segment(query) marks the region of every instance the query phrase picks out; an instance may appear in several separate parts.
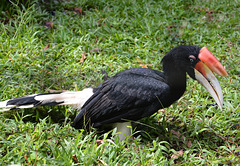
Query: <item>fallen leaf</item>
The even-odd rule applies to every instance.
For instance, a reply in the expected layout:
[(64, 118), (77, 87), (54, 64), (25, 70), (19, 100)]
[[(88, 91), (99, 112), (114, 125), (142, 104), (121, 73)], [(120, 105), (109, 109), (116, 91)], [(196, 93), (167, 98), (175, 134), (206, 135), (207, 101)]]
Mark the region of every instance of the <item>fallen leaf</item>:
[(84, 63), (82, 62), (87, 58), (85, 53), (80, 54), (82, 55), (81, 60), (80, 58), (80, 63)]
[(97, 140), (94, 142), (98, 145), (96, 146), (99, 146), (104, 143), (103, 140)]
[(183, 149), (180, 150), (176, 152), (178, 153), (174, 153), (171, 157), (171, 159), (176, 159), (183, 155)]
[(192, 144), (190, 140), (189, 140), (187, 144), (188, 149), (190, 147), (191, 147)]
[(74, 9), (73, 9), (75, 13), (81, 15), (85, 15), (86, 13), (80, 8), (75, 7)]
[(47, 44), (44, 49), (45, 51), (49, 48), (50, 44)]
[(149, 68), (143, 64), (139, 64), (141, 65), (141, 68)]
[(50, 44), (47, 44), (44, 49), (41, 49), (42, 52), (43, 50), (46, 51), (50, 46)]
[(52, 29), (53, 27), (53, 23), (51, 22), (47, 22), (49, 21), (45, 22), (46, 29), (47, 28)]
[(77, 158), (75, 153), (72, 157), (72, 158), (74, 162), (75, 163), (79, 163), (78, 159)]
[(142, 60), (137, 57), (138, 58), (136, 58), (138, 62), (142, 69), (143, 68), (148, 68), (142, 61)]
[(165, 113), (165, 110), (164, 109), (160, 109), (159, 112), (164, 113)]
[(74, 10), (77, 14), (82, 14), (82, 9), (80, 8), (75, 7)]

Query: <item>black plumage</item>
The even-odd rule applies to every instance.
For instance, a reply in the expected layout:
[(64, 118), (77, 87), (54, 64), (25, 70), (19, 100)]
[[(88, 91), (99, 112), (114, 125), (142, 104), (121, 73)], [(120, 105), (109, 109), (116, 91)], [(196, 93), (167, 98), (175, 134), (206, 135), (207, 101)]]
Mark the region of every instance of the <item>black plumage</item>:
[(220, 85), (213, 73), (214, 72), (221, 76), (228, 76), (227, 72), (221, 64), (206, 47), (190, 46), (181, 46), (174, 48), (162, 58), (163, 72), (146, 68), (134, 68), (123, 71), (108, 79), (95, 88), (87, 88), (77, 92), (67, 91), (59, 93), (48, 93), (31, 95), (12, 99), (0, 102), (0, 112), (8, 111), (13, 109), (24, 108), (30, 108), (38, 106), (63, 105), (70, 105), (79, 110), (79, 112), (71, 124), (74, 127), (78, 129), (83, 128), (109, 126), (116, 127), (118, 132), (123, 134), (118, 136), (122, 140), (131, 134), (129, 126), (132, 124), (128, 121), (136, 121), (144, 117), (150, 116), (162, 108), (168, 107), (169, 106), (181, 97), (186, 89), (186, 72), (192, 78), (198, 80), (210, 93), (216, 102), (220, 109), (222, 109), (223, 103), (223, 97)]
[[(175, 48), (168, 53), (162, 60), (163, 66), (163, 72), (146, 68), (134, 68), (122, 71), (104, 82), (94, 89), (94, 93), (86, 102), (79, 113), (73, 121), (72, 126), (76, 128), (82, 128), (85, 126), (99, 127), (103, 125), (130, 120), (138, 120), (142, 118), (153, 114), (162, 108), (168, 107), (182, 96), (186, 88), (186, 71), (193, 78), (195, 79), (194, 72), (194, 66), (199, 61), (197, 57), (201, 48), (194, 46), (181, 46)], [(195, 57), (195, 62), (189, 59), (190, 54)]]
[[(29, 96), (19, 97), (9, 100), (6, 105), (8, 106), (9, 105), (17, 105), (15, 106), (22, 105), (32, 105), (32, 107), (45, 106), (50, 106), (59, 105), (63, 103), (63, 101), (58, 102), (49, 100), (48, 102), (43, 102), (35, 99), (35, 97), (46, 95), (62, 94), (60, 93), (62, 92), (56, 92), (54, 93), (45, 93), (33, 95)], [(16, 109), (18, 108), (14, 107), (12, 108), (10, 109), (12, 110)]]

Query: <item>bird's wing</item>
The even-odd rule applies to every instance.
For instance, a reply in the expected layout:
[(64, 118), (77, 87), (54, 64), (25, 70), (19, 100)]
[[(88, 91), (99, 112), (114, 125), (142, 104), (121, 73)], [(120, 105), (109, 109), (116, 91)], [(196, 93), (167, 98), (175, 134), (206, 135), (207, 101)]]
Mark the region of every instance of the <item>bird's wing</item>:
[(137, 68), (123, 71), (103, 83), (96, 88), (96, 91), (88, 101), (87, 100), (82, 109), (79, 113), (74, 120), (72, 125), (76, 128), (81, 128), (83, 124), (89, 121), (95, 128), (104, 124), (119, 122), (125, 119), (132, 120), (137, 120), (143, 117), (152, 115), (154, 113), (159, 109), (163, 107), (167, 104), (169, 105), (168, 96), (170, 92), (169, 86), (165, 82), (164, 76), (161, 72), (149, 69)]

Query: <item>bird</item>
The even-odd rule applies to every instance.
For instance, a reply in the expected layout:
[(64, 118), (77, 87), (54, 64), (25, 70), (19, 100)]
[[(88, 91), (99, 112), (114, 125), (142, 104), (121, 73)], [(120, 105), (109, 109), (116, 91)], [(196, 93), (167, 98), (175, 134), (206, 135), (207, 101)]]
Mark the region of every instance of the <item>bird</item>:
[(41, 106), (64, 105), (70, 105), (79, 111), (75, 118), (71, 123), (71, 126), (77, 129), (81, 129), (98, 128), (106, 126), (111, 126), (112, 128), (116, 128), (120, 140), (123, 140), (131, 135), (131, 121), (137, 121), (145, 117), (151, 116), (159, 110), (168, 107), (179, 99), (184, 93), (186, 89), (187, 74), (193, 79), (201, 83), (211, 95), (221, 110), (223, 105), (223, 96), (220, 84), (213, 73), (215, 73), (221, 76), (228, 76), (226, 70), (213, 54), (206, 47), (202, 47), (191, 45), (182, 45), (172, 49), (162, 58), (161, 62), (163, 71), (156, 70), (148, 68), (132, 68), (121, 71), (103, 82), (94, 88), (87, 88), (80, 91), (73, 92), (73, 91), (60, 92), (37, 94), (21, 97), (19, 97), (0, 102), (0, 111), (2, 112), (15, 109), (36, 107)]

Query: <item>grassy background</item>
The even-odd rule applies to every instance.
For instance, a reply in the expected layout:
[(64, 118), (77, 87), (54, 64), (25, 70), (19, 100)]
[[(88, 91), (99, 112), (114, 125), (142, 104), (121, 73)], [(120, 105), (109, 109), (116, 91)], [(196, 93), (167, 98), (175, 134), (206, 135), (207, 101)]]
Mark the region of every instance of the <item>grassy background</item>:
[(19, 96), (47, 92), (46, 89), (61, 90), (79, 90), (89, 87), (95, 87), (106, 78), (106, 72), (110, 77), (122, 70), (134, 67), (139, 67), (143, 64), (154, 69), (161, 69), (160, 61), (164, 55), (174, 47), (187, 44), (205, 46), (222, 62), (229, 74), (227, 78), (218, 77), (224, 96), (224, 103), (223, 110), (205, 106), (214, 102), (206, 90), (195, 81), (189, 78), (187, 92), (177, 103), (149, 118), (145, 118), (137, 125), (139, 129), (132, 129), (136, 134), (135, 139), (124, 142), (112, 141), (115, 131), (104, 134), (100, 134), (94, 129), (90, 132), (76, 130), (70, 127), (69, 123), (76, 113), (70, 107), (53, 107), (19, 110), (0, 114), (0, 165), (14, 164), (29, 165), (170, 165), (178, 164), (183, 165), (233, 165), (240, 164), (240, 133), (239, 129), (240, 113), (240, 94), (240, 58), (239, 54), (240, 34), (240, 4), (238, 0), (226, 1), (205, 0), (207, 1), (193, 0), (148, 1), (144, 0), (134, 1), (117, 0), (113, 1), (104, 0), (60, 1), (28, 1), (25, 5), (1, 2), (0, 37), (0, 101)]

